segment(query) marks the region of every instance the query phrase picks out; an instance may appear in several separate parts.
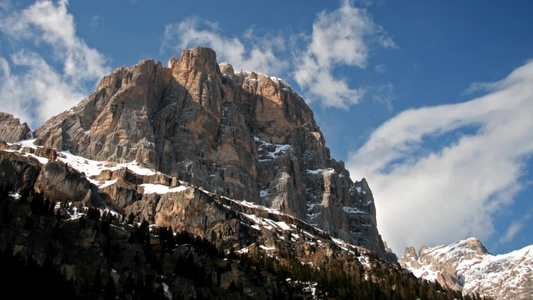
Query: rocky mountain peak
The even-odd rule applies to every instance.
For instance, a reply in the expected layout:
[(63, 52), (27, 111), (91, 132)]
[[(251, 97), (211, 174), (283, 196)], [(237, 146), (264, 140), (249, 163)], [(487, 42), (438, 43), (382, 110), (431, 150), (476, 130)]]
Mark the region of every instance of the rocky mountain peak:
[[(406, 247), (404, 256), (415, 257), (417, 260), (419, 256), (421, 257), (428, 253), (435, 251), (435, 249), (446, 248), (446, 249), (450, 248), (452, 250), (471, 253), (473, 255), (481, 255), (488, 254), (488, 251), (481, 241), (476, 238), (472, 237), (465, 240), (461, 240), (447, 246), (431, 247), (431, 248), (425, 245), (421, 247), (417, 255), (414, 247)], [(445, 254), (442, 250), (440, 253)]]
[(183, 51), (180, 58), (171, 58), (167, 68), (152, 60), (145, 60), (134, 66), (120, 68), (103, 78), (95, 92), (75, 107), (51, 119), (35, 131), (36, 144), (58, 150), (68, 150), (77, 155), (96, 160), (124, 163), (135, 161), (145, 166), (222, 196), (249, 201), (287, 213), (327, 231), (334, 236), (371, 250), (394, 261), (394, 255), (387, 252), (377, 230), (376, 215), (372, 194), (366, 181), (353, 182), (343, 164), (331, 158), (324, 137), (314, 119), (313, 113), (302, 97), (281, 79), (254, 72), (236, 72), (229, 63), (217, 64), (215, 50), (199, 47)]
[(216, 53), (213, 49), (205, 47), (195, 47), (195, 48), (183, 50), (179, 59), (176, 57), (171, 58), (168, 63), (168, 67), (172, 70), (174, 74), (179, 74), (189, 72), (199, 72), (209, 74), (220, 74), (220, 70), (217, 62)]
[(476, 238), (470, 238), (464, 241), (464, 247), (475, 251), (476, 252), (481, 255), (486, 254), (488, 254), (488, 251), (481, 241)]
[(530, 271), (533, 264), (533, 253), (531, 246), (506, 254), (494, 256), (489, 254), (482, 242), (475, 238), (464, 239), (451, 244), (432, 247), (423, 246), (417, 255), (413, 247), (406, 248), (404, 256), (398, 262), (405, 268), (411, 271), (417, 277), (436, 282), (445, 287), (461, 291), (464, 295), (476, 293), (496, 299), (531, 299), (531, 288)]

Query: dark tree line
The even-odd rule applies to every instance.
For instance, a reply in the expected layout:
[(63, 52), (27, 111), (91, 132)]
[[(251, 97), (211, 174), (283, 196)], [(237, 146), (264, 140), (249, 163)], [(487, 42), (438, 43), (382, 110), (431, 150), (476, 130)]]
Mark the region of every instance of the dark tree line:
[[(232, 249), (226, 253), (207, 240), (184, 231), (176, 232), (170, 227), (150, 228), (150, 224), (145, 219), (139, 224), (127, 225), (133, 217), (121, 218), (95, 208), (89, 208), (83, 217), (77, 221), (80, 227), (90, 226), (104, 237), (101, 251), (110, 262), (122, 253), (119, 246), (110, 234), (110, 225), (119, 226), (130, 233), (126, 243), (141, 245), (142, 251), (137, 254), (134, 260), (137, 265), (145, 263), (160, 273), (163, 259), (181, 245), (189, 245), (210, 259), (237, 262), (243, 270), (244, 274), (253, 274), (261, 278), (261, 272), (272, 274), (282, 282), (289, 277), (296, 290), (301, 290), (310, 283), (316, 283), (316, 293), (318, 298), (347, 299), (462, 299), (473, 300), (482, 299), (477, 295), (464, 297), (458, 292), (442, 288), (439, 284), (418, 279), (408, 272), (384, 262), (375, 257), (370, 257), (371, 270), (365, 270), (357, 260), (350, 261), (340, 257), (333, 256), (319, 267), (301, 263), (288, 246), (279, 245), (279, 257), (271, 257), (256, 244), (251, 252), (244, 254), (236, 254)], [(97, 272), (92, 279), (76, 287), (73, 282), (64, 280), (56, 266), (47, 258), (44, 264), (40, 265), (11, 256), (12, 250), (8, 249), (0, 254), (0, 263), (3, 274), (14, 274), (6, 281), (2, 282), (9, 291), (14, 287), (22, 291), (22, 298), (35, 298), (54, 299), (78, 299), (98, 295), (99, 299), (112, 299), (128, 297), (134, 299), (165, 299), (161, 286), (160, 278), (149, 276), (142, 278), (134, 278), (130, 275), (122, 286), (117, 287), (114, 280)], [(189, 280), (199, 287), (211, 288), (220, 284), (212, 278), (221, 278), (213, 275), (229, 271), (231, 263), (209, 269), (204, 265), (195, 262), (191, 253), (178, 256), (174, 266), (174, 275)], [(62, 237), (61, 225), (68, 220), (61, 218), (61, 210), (68, 208), (64, 205), (55, 212), (56, 204), (38, 194), (33, 193), (23, 228), (30, 230), (35, 229), (37, 216), (44, 216), (56, 221), (50, 223), (53, 228), (50, 241), (60, 241)], [(0, 203), (0, 224), (5, 224), (10, 216), (10, 206), (4, 191)], [(243, 294), (243, 287), (233, 282), (229, 286), (228, 293)], [(32, 285), (31, 289), (23, 288), (29, 281)], [(184, 295), (178, 294), (173, 297), (179, 300)], [(202, 298), (204, 294), (198, 294), (198, 299)]]

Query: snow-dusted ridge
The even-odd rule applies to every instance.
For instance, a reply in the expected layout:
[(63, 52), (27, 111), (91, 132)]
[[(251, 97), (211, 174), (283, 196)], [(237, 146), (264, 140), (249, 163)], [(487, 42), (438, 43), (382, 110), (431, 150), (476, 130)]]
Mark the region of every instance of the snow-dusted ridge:
[[(533, 245), (508, 253), (494, 256), (489, 254), (484, 257), (481, 261), (470, 260), (462, 261), (458, 266), (457, 271), (464, 285), (463, 290), (468, 291), (491, 295), (497, 298), (504, 295), (508, 296), (515, 295), (514, 299), (527, 299), (528, 294), (529, 299), (533, 299)], [(524, 297), (518, 295), (520, 294), (525, 295)]]
[[(330, 237), (325, 231), (283, 212), (244, 200), (237, 200), (224, 197), (218, 197), (219, 201), (226, 207), (237, 211), (251, 223), (250, 227), (256, 230), (268, 230), (274, 233), (276, 238), (280, 240), (285, 240), (284, 234), (289, 233), (289, 237), (292, 242), (299, 241), (318, 246), (331, 241), (341, 249), (353, 255), (360, 254), (357, 258), (363, 264), (368, 267), (368, 253), (366, 249), (352, 245), (342, 240)], [(150, 176), (159, 173), (135, 162), (123, 163), (118, 163), (107, 161), (96, 161), (72, 154), (70, 151), (57, 151), (57, 160), (64, 163), (79, 172), (84, 174), (89, 181), (100, 189), (105, 188), (117, 183), (117, 179), (101, 181), (95, 179), (105, 170), (114, 171), (126, 168), (133, 173), (144, 176)], [(181, 185), (174, 187), (158, 184), (140, 184), (142, 193), (155, 193), (160, 195), (169, 193), (182, 192), (188, 189), (194, 188), (213, 197), (214, 193), (181, 181)], [(274, 144), (266, 142), (257, 137), (255, 139), (266, 152), (269, 158), (273, 159), (290, 149), (291, 145)], [(34, 140), (26, 140), (18, 143), (20, 150), (5, 150), (19, 155), (32, 157), (38, 160), (43, 165), (49, 162), (49, 159), (41, 157), (23, 149), (28, 148), (37, 149), (42, 147), (33, 144)], [(273, 255), (276, 249), (273, 245), (261, 245), (261, 249), (265, 250)], [(84, 215), (84, 211), (78, 211), (74, 209), (71, 217), (74, 219)], [(310, 170), (311, 173), (334, 172), (333, 168), (324, 170)], [(243, 254), (248, 250), (248, 246), (236, 251)], [(113, 214), (117, 213), (109, 209), (103, 209), (101, 213), (108, 212)]]
[(447, 285), (452, 288), (461, 289), (464, 295), (476, 293), (498, 299), (533, 299), (533, 245), (506, 254), (496, 255), (489, 254), (481, 243), (475, 237), (450, 244), (421, 249), (420, 257), (412, 257), (412, 254), (407, 254), (400, 259), (400, 263), (417, 277)]
[[(83, 173), (89, 178), (99, 175), (102, 171), (106, 170), (115, 171), (121, 169), (126, 168), (134, 173), (139, 175), (143, 175), (147, 176), (156, 174), (156, 172), (148, 168), (142, 166), (135, 161), (127, 163), (117, 163), (105, 161), (98, 161), (89, 159), (79, 156), (74, 155), (69, 151), (63, 151), (58, 153), (58, 160), (68, 165), (76, 170), (81, 173)], [(91, 180), (92, 183), (99, 185), (97, 181)]]
[[(68, 151), (57, 151), (57, 160), (62, 162), (79, 172), (84, 174), (90, 182), (101, 188), (108, 186), (114, 183), (113, 181), (107, 181), (103, 183), (93, 178), (99, 175), (104, 170), (114, 171), (126, 168), (130, 171), (138, 175), (145, 176), (151, 176), (160, 173), (145, 167), (135, 161), (126, 163), (118, 163), (107, 161), (98, 161), (75, 155)], [(3, 150), (9, 152), (18, 153), (23, 156), (28, 156), (34, 158), (44, 165), (49, 162), (49, 159), (41, 157), (29, 152), (25, 152), (24, 148), (38, 149), (43, 147), (34, 144), (34, 140), (25, 140), (17, 143), (21, 148), (18, 150)], [(165, 190), (161, 187), (156, 190), (153, 186), (147, 185), (148, 190), (160, 193)]]

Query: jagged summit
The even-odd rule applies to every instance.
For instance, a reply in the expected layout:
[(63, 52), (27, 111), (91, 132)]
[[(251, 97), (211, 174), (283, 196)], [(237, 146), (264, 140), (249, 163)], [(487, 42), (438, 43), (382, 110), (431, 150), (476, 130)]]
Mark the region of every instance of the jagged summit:
[(327, 231), (332, 235), (373, 251), (394, 261), (394, 255), (386, 250), (377, 229), (375, 208), (372, 194), (365, 180), (353, 183), (343, 162), (338, 162), (331, 157), (323, 136), (306, 101), (283, 80), (254, 72), (235, 72), (229, 63), (218, 64), (215, 51), (209, 48), (198, 47), (184, 50), (179, 59), (175, 57), (169, 60), (168, 67), (149, 59), (130, 67), (121, 67), (102, 79), (95, 92), (75, 107), (52, 118), (34, 132), (37, 145), (71, 153), (91, 159), (124, 163), (135, 161), (145, 166), (220, 195), (239, 200), (246, 200), (287, 213)]
[(464, 239), (451, 244), (432, 247), (422, 246), (418, 255), (413, 247), (406, 248), (404, 256), (399, 259), (399, 263), (418, 277), (431, 281), (439, 282), (442, 286), (460, 291), (465, 295), (475, 293), (497, 299), (531, 299), (532, 293), (531, 271), (533, 266), (533, 245), (507, 254), (492, 256), (477, 238)]
[[(458, 241), (449, 245), (443, 245), (435, 247), (422, 246), (417, 254), (414, 247), (407, 247), (405, 250), (404, 257), (411, 257), (415, 259), (415, 260), (424, 255), (430, 252), (438, 252), (440, 255), (457, 256), (457, 252), (460, 252), (462, 256), (465, 253), (471, 253), (475, 255), (480, 255), (489, 254), (487, 249), (479, 239), (472, 237), (467, 239)], [(441, 251), (444, 249), (445, 251)]]
[[(343, 163), (332, 158), (311, 110), (300, 95), (281, 79), (253, 72), (236, 72), (229, 63), (218, 64), (215, 52), (207, 47), (184, 50), (180, 58), (170, 58), (168, 67), (149, 59), (129, 67), (120, 67), (102, 79), (95, 92), (75, 107), (52, 118), (34, 132), (35, 139), (16, 142), (0, 142), (0, 224), (0, 251), (4, 260), (16, 259), (53, 269), (80, 294), (85, 294), (88, 287), (97, 293), (102, 282), (107, 282), (106, 291), (116, 292), (128, 299), (133, 294), (150, 290), (168, 298), (194, 299), (208, 295), (245, 295), (252, 298), (279, 299), (303, 296), (316, 299), (337, 295), (342, 298), (357, 294), (364, 298), (448, 299), (461, 297), (459, 292), (442, 289), (439, 284), (420, 281), (398, 265), (394, 254), (388, 252), (378, 232), (373, 195), (365, 178), (353, 183)], [(459, 265), (467, 266), (486, 254), (486, 249), (478, 240), (471, 239), (448, 246), (424, 248), (417, 254), (413, 247), (406, 251), (407, 262), (404, 266), (419, 276), (426, 275), (445, 278), (444, 272), (424, 265), (426, 259), (434, 256), (454, 268), (454, 256), (474, 257)], [(0, 132), (0, 140), (10, 139), (11, 128), (22, 128), (19, 121), (7, 116), (4, 131)], [(443, 285), (461, 284), (462, 277), (449, 277)], [(509, 259), (501, 257), (495, 260), (496, 267)], [(17, 270), (21, 266), (16, 263), (7, 270)], [(527, 257), (528, 251), (512, 257)]]

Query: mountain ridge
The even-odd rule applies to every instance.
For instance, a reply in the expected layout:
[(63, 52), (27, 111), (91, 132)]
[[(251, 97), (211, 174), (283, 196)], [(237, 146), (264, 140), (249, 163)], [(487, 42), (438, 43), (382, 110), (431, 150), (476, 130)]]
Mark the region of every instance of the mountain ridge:
[[(3, 143), (0, 152), (0, 258), (4, 263), (3, 271), (17, 277), (24, 276), (35, 282), (32, 289), (21, 289), (26, 281), (8, 280), (8, 289), (21, 290), (20, 294), (30, 297), (49, 295), (71, 299), (172, 299), (316, 299), (346, 298), (358, 295), (365, 299), (406, 299), (420, 298), (442, 299), (455, 298), (474, 299), (469, 296), (463, 297), (434, 283), (420, 281), (397, 265), (383, 260), (367, 250), (331, 237), (326, 232), (287, 214), (249, 202), (229, 199), (133, 163), (120, 164), (111, 162), (89, 160), (66, 151), (60, 152), (34, 145), (31, 140), (15, 144)], [(130, 204), (124, 207), (133, 209), (119, 212), (104, 204), (108, 196)]]
[(394, 254), (388, 252), (378, 232), (372, 193), (365, 180), (353, 183), (342, 162), (338, 162), (331, 157), (323, 136), (305, 100), (282, 80), (253, 72), (235, 73), (228, 63), (217, 64), (215, 52), (209, 48), (200, 47), (184, 50), (179, 58), (171, 58), (166, 68), (150, 59), (130, 67), (121, 67), (102, 79), (95, 92), (73, 108), (50, 119), (34, 132), (37, 145), (61, 151), (68, 150), (75, 154), (91, 159), (119, 162), (136, 161), (148, 167), (224, 196), (240, 200), (247, 200), (288, 213), (328, 231), (334, 236), (369, 249), (384, 258), (395, 260)]
[[(72, 108), (50, 119), (33, 133), (33, 140), (0, 142), (1, 225), (10, 230), (0, 232), (6, 237), (0, 247), (6, 257), (13, 255), (38, 264), (53, 264), (65, 278), (80, 278), (73, 286), (79, 291), (101, 272), (110, 274), (98, 279), (116, 286), (116, 291), (129, 296), (124, 278), (133, 275), (149, 283), (152, 275), (166, 279), (150, 283), (153, 291), (163, 289), (167, 300), (177, 296), (188, 299), (214, 292), (202, 285), (206, 279), (219, 289), (255, 297), (265, 292), (268, 299), (294, 292), (305, 299), (318, 283), (319, 296), (313, 292), (312, 298), (353, 294), (356, 290), (370, 298), (470, 298), (469, 293), (460, 294), (440, 287), (453, 288), (449, 281), (431, 283), (414, 280), (411, 274), (398, 266), (395, 255), (388, 251), (378, 232), (374, 197), (366, 180), (353, 182), (343, 163), (331, 158), (322, 133), (304, 99), (283, 80), (252, 72), (235, 72), (230, 64), (216, 62), (216, 52), (208, 48), (184, 49), (180, 58), (171, 58), (167, 68), (152, 60), (144, 60), (131, 67), (120, 67), (102, 79), (94, 93)], [(151, 269), (113, 271), (108, 247), (124, 247), (122, 242), (129, 233), (131, 239), (144, 242), (142, 260), (161, 259), (152, 257), (152, 248), (173, 252), (182, 266), (185, 259), (201, 260), (186, 244), (163, 241), (160, 236), (190, 236), (201, 241), (195, 245), (205, 250), (222, 252), (218, 258), (208, 253), (211, 262), (202, 271), (212, 279), (195, 278), (192, 290), (180, 288), (184, 274)], [(80, 241), (81, 248), (98, 241), (94, 251), (103, 251), (104, 260), (98, 260), (102, 267), (76, 267), (61, 255), (73, 255), (56, 239), (72, 226), (82, 231), (88, 217), (95, 229)], [(257, 268), (267, 272), (260, 276), (251, 274), (235, 265), (249, 259), (245, 254), (253, 254)], [(18, 120), (6, 115), (7, 124), (22, 133), (18, 140), (29, 137)], [(485, 246), (472, 240), (470, 247), (477, 253), (486, 253)], [(333, 283), (320, 276), (348, 283), (335, 293)], [(107, 237), (107, 222), (112, 219), (115, 238)], [(240, 276), (250, 276), (263, 283), (263, 287), (253, 282), (236, 279)], [(42, 237), (32, 233), (36, 223), (43, 225)], [(154, 232), (137, 233), (139, 226), (154, 227)], [(229, 268), (217, 266), (222, 258), (231, 260)], [(57, 221), (40, 216), (44, 211), (55, 214)], [(133, 264), (133, 254), (126, 251), (124, 255), (131, 257), (120, 263)], [(52, 233), (54, 237), (49, 245), (39, 244)], [(53, 262), (47, 261), (55, 250), (60, 254)], [(313, 281), (303, 284), (301, 280), (312, 273)], [(5, 130), (0, 132), (0, 140), (10, 138)], [(408, 263), (413, 264), (419, 259), (413, 248), (409, 253), (417, 258)], [(284, 278), (286, 274), (299, 275), (291, 280)], [(34, 234), (38, 246), (33, 250), (33, 238)], [(12, 236), (21, 231), (23, 239)], [(231, 252), (241, 255), (238, 262)], [(162, 241), (158, 245), (151, 243), (158, 238)], [(31, 199), (28, 213), (23, 212)], [(328, 274), (313, 273), (322, 269)]]
[(464, 294), (478, 293), (496, 299), (530, 299), (533, 295), (533, 280), (531, 276), (533, 269), (533, 245), (504, 254), (494, 255), (490, 254), (482, 243), (477, 238), (471, 238), (450, 244), (432, 247), (422, 246), (418, 254), (413, 247), (406, 248), (404, 256), (399, 259), (399, 263), (405, 268), (411, 271), (416, 276), (431, 281), (438, 282), (445, 287), (460, 291)]
[[(235, 72), (230, 64), (216, 62), (216, 52), (208, 48), (184, 49), (180, 58), (171, 58), (167, 67), (150, 59), (130, 67), (120, 67), (102, 79), (94, 93), (72, 108), (50, 119), (35, 131), (31, 141), (27, 125), (7, 114), (1, 114), (5, 124), (0, 136), (0, 160), (3, 224), (27, 235), (35, 222), (54, 227), (84, 220), (98, 208), (100, 219), (94, 218), (97, 228), (104, 217), (116, 220), (116, 230), (127, 232), (133, 230), (124, 224), (149, 224), (165, 233), (168, 227), (173, 235), (190, 235), (209, 244), (208, 249), (241, 255), (252, 253), (258, 257), (283, 258), (269, 271), (286, 272), (287, 264), (321, 266), (335, 273), (344, 258), (352, 283), (371, 285), (362, 289), (370, 297), (378, 297), (377, 287), (392, 296), (408, 299), (411, 295), (408, 286), (418, 286), (412, 293), (435, 299), (441, 297), (468, 298), (475, 293), (500, 297), (470, 283), (467, 267), (482, 265), (478, 260), (489, 255), (482, 243), (472, 238), (446, 247), (425, 247), (417, 254), (414, 248), (408, 249), (399, 264), (419, 277), (435, 283), (416, 282), (396, 264), (396, 256), (387, 249), (378, 232), (373, 194), (366, 180), (353, 182), (343, 163), (332, 158), (322, 133), (304, 99), (281, 79), (253, 72)], [(20, 240), (5, 231), (6, 241), (0, 247), (8, 255), (15, 254), (39, 264), (49, 263), (45, 257), (51, 253), (44, 248), (32, 249), (31, 239)], [(256, 296), (264, 292), (255, 283), (237, 280), (234, 274), (247, 274), (211, 266), (203, 272), (216, 279), (218, 288), (249, 289), (247, 296)], [(32, 203), (41, 199), (61, 202), (61, 207), (50, 208), (60, 221), (43, 221)], [(207, 292), (201, 285), (186, 291), (165, 280), (167, 299), (179, 294), (188, 299)], [(274, 298), (293, 290), (295, 282), (282, 284), (277, 277), (253, 277), (268, 281)], [(87, 283), (87, 268), (76, 268), (57, 258), (62, 275), (83, 277), (75, 288)], [(28, 216), (10, 211), (9, 206), (25, 206), (23, 199), (32, 199)], [(333, 291), (326, 281), (318, 281), (303, 288), (309, 291), (318, 283), (325, 296)], [(104, 238), (99, 246), (105, 253), (109, 243), (122, 248), (120, 242)], [(393, 283), (401, 277), (403, 290), (394, 292)], [(114, 284), (124, 286), (123, 277), (112, 275)], [(62, 253), (68, 251), (56, 243), (47, 246)], [(180, 244), (178, 256), (193, 251)], [(467, 266), (463, 263), (465, 256), (477, 262)], [(443, 263), (438, 267), (431, 254), (436, 254)], [(161, 282), (154, 282), (151, 288), (161, 290)], [(174, 278), (172, 274), (157, 270), (157, 274)], [(144, 276), (152, 271), (144, 270), (134, 276)], [(8, 221), (15, 216), (26, 223)], [(108, 268), (113, 261), (99, 261)], [(160, 233), (150, 233), (151, 239), (157, 238)], [(463, 296), (442, 287), (463, 292)], [(339, 294), (350, 293), (351, 286)], [(44, 235), (52, 233), (46, 228)]]

